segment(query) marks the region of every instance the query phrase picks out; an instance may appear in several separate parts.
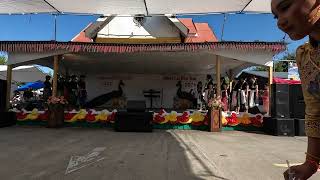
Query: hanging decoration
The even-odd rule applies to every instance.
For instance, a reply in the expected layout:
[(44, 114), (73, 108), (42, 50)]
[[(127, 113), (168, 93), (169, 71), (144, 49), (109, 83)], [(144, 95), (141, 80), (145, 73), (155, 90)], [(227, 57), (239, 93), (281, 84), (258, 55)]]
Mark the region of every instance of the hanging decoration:
[(26, 41), (21, 42), (19, 41), (15, 42), (11, 41), (0, 41), (0, 51), (15, 52), (19, 52), (38, 53), (56, 51), (60, 50), (64, 50), (70, 52), (79, 52), (102, 53), (123, 53), (146, 52), (161, 52), (190, 51), (207, 50), (226, 49), (243, 50), (247, 51), (254, 50), (262, 50), (271, 51), (275, 53), (278, 53), (286, 49), (286, 44), (282, 43), (258, 42), (222, 42), (200, 43), (172, 43), (150, 44), (115, 44), (93, 43), (64, 42), (60, 42), (38, 41), (34, 42)]
[[(175, 111), (167, 112), (163, 109), (158, 112), (153, 114), (153, 123), (156, 124), (185, 125), (189, 124), (195, 126), (208, 126), (210, 121), (209, 116), (206, 112), (194, 111), (186, 111), (182, 113), (179, 113)], [(82, 109), (78, 111), (74, 110), (70, 111), (65, 111), (64, 115), (65, 123), (85, 122), (92, 123), (113, 123), (115, 122), (117, 110), (114, 110), (111, 112), (107, 110), (97, 111), (92, 109), (88, 110)], [(240, 125), (243, 126), (247, 126), (262, 127), (263, 123), (264, 115), (260, 114), (253, 115), (255, 114), (244, 113), (238, 114), (235, 112), (231, 112), (227, 113), (222, 111), (221, 116), (222, 126), (236, 126)], [(31, 111), (21, 110), (10, 110), (17, 113), (17, 121), (48, 121), (48, 111), (39, 111), (35, 109)]]

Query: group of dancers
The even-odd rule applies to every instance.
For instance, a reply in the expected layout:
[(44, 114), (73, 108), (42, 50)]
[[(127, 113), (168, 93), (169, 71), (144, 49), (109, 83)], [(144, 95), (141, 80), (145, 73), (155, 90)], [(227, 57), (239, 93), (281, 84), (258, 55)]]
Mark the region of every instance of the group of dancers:
[[(213, 84), (213, 79), (211, 75), (207, 75), (207, 79), (205, 85), (203, 86), (200, 80), (197, 85), (197, 90), (195, 96), (197, 99), (198, 108), (202, 109), (203, 107), (207, 107), (210, 100), (215, 98), (219, 98), (221, 99), (223, 111), (236, 111), (237, 113), (242, 112), (247, 112), (251, 109), (259, 106), (260, 102), (263, 101), (263, 106), (266, 112), (268, 112), (267, 108), (268, 108), (269, 97), (269, 93), (266, 88), (267, 86), (263, 88), (263, 92), (259, 89), (259, 85), (255, 76), (251, 76), (250, 78), (239, 78), (238, 80), (234, 80), (230, 82), (227, 78), (222, 78), (221, 87), (217, 87), (217, 84)], [(217, 93), (217, 88), (221, 88), (221, 94), (219, 96)]]
[[(84, 75), (80, 75), (79, 77), (75, 75), (71, 75), (73, 76), (67, 76), (65, 77), (61, 76), (58, 78), (57, 89), (57, 95), (59, 96), (63, 96), (67, 99), (68, 103), (69, 106), (76, 107), (83, 107), (85, 104), (87, 99), (87, 95), (85, 77)], [(52, 84), (50, 81), (51, 77), (46, 75), (46, 79), (44, 83), (43, 96), (43, 98), (46, 102), (48, 99), (52, 94)]]

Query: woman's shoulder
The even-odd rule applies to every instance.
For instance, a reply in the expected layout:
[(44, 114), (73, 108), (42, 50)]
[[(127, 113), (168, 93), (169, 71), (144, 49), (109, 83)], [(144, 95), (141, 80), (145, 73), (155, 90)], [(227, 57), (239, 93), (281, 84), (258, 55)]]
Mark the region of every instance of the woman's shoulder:
[(296, 51), (296, 61), (298, 66), (301, 67), (302, 60), (303, 61), (305, 60), (305, 58), (310, 57), (310, 52), (311, 52), (313, 48), (310, 43), (309, 44), (308, 42), (304, 44), (299, 46)]

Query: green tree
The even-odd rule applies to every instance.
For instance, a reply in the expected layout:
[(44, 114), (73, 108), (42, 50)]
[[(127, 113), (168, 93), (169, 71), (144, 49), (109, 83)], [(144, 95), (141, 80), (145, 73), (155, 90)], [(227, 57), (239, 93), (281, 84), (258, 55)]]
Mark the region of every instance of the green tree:
[(0, 56), (0, 65), (5, 65), (7, 60), (8, 59), (4, 56)]
[(279, 60), (295, 60), (296, 56), (295, 58), (295, 52), (289, 52), (291, 53), (287, 53)]
[(280, 61), (275, 63), (274, 64), (274, 71), (277, 72), (288, 72), (289, 62), (287, 61)]
[[(289, 63), (288, 60), (296, 61), (295, 60), (295, 53), (293, 52), (289, 53), (287, 53), (283, 56), (281, 57), (279, 61), (275, 62), (274, 63), (274, 71), (277, 72), (288, 72)], [(258, 66), (254, 68), (254, 71), (268, 71), (268, 68), (263, 66)]]

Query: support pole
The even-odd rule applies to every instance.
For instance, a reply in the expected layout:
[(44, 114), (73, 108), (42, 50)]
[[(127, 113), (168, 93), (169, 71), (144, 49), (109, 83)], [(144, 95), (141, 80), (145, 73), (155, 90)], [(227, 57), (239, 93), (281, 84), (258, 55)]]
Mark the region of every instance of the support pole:
[(13, 66), (11, 65), (7, 65), (7, 78), (6, 76), (7, 82), (6, 97), (6, 110), (8, 111), (10, 107), (11, 90), (12, 76), (12, 72)]
[[(222, 128), (221, 115), (221, 110), (211, 109), (210, 116), (210, 131), (213, 132), (220, 132)], [(216, 57), (216, 74), (217, 92), (217, 96), (219, 96), (221, 97), (221, 63), (220, 58), (217, 54)]]
[(52, 96), (56, 97), (57, 95), (57, 82), (58, 76), (59, 64), (58, 59), (59, 61), (59, 57), (60, 56), (56, 55), (54, 57), (54, 66), (53, 79), (52, 94)]
[(217, 54), (216, 56), (216, 74), (217, 90), (217, 96), (221, 96), (221, 61), (219, 56)]
[(269, 115), (271, 114), (271, 104), (270, 102), (273, 102), (271, 101), (272, 91), (273, 77), (273, 66), (269, 66), (269, 74), (268, 72), (269, 76), (268, 82), (269, 96)]
[(269, 88), (271, 88), (271, 86), (273, 83), (273, 67), (271, 66), (269, 66), (269, 81), (268, 85), (269, 83)]

